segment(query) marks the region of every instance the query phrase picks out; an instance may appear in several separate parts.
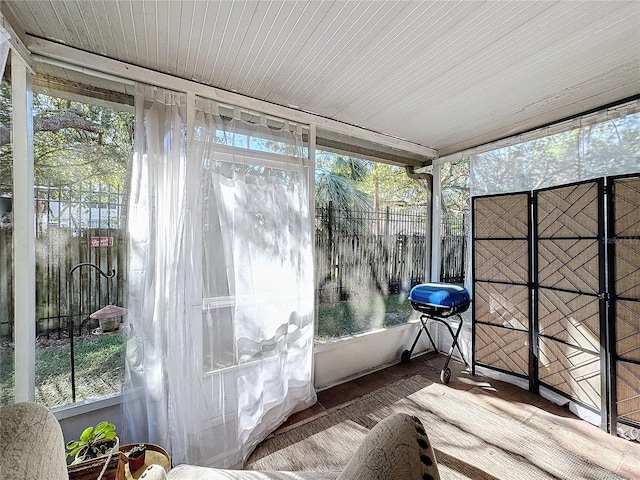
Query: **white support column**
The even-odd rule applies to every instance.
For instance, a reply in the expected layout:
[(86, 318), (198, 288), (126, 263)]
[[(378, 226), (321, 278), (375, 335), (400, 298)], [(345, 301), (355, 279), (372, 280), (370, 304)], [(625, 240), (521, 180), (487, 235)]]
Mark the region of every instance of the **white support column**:
[(35, 230), (32, 100), (31, 73), (21, 57), (12, 50), (11, 64), (12, 102), (13, 117), (12, 123), (13, 161), (13, 219), (14, 273), (14, 324), (15, 346), (15, 402), (33, 401), (35, 396)]
[(441, 168), (442, 164), (434, 160), (433, 167), (433, 179), (432, 192), (433, 200), (432, 223), (432, 230), (431, 249), (432, 253), (431, 270), (431, 282), (437, 282), (440, 280), (441, 260), (441, 228), (442, 206), (441, 192), (442, 188), (441, 181)]
[(308, 176), (309, 188), (309, 196), (310, 214), (312, 219), (315, 219), (315, 171), (316, 159), (315, 161), (316, 153), (316, 124), (310, 124), (309, 127), (308, 155), (309, 163), (309, 172)]
[[(316, 151), (316, 124), (309, 124), (308, 155), (308, 173), (307, 177), (308, 185), (308, 190), (309, 212), (311, 225), (310, 226), (313, 236), (313, 231), (315, 224), (315, 183)], [(315, 349), (315, 342), (311, 348), (312, 352), (311, 365), (312, 369), (311, 378), (312, 385), (315, 385), (315, 364), (316, 360)], [(318, 311), (317, 298), (314, 298), (314, 337), (318, 330)], [(315, 268), (313, 268), (313, 274), (314, 297), (317, 283), (317, 273)], [(313, 259), (316, 259), (316, 249), (315, 242), (312, 240), (311, 244)]]

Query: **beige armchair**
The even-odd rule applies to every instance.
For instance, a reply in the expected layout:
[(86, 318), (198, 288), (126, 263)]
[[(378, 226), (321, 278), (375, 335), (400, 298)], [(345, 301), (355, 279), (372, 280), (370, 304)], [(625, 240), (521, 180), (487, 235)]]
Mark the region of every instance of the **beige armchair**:
[[(140, 477), (145, 480), (227, 480), (231, 479), (270, 480), (417, 480), (440, 479), (434, 453), (427, 435), (419, 419), (406, 414), (396, 413), (379, 422), (369, 433), (343, 471), (332, 473), (231, 470), (185, 465), (180, 465), (167, 472), (159, 465), (152, 465)], [(52, 413), (46, 408), (34, 403), (21, 403), (0, 408), (0, 476), (5, 480), (68, 480), (63, 436), (60, 426)]]

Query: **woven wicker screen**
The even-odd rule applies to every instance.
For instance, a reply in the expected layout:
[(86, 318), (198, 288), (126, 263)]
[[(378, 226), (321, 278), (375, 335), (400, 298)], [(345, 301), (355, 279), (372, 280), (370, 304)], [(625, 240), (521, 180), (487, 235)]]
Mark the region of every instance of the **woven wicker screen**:
[(617, 421), (640, 427), (640, 175), (603, 178), (524, 193), (473, 198), (474, 322), (474, 363), (480, 365), (529, 378), (531, 390), (543, 385), (601, 414), (604, 427), (615, 432)]
[(599, 207), (603, 194), (604, 182), (599, 180), (579, 184), (534, 191), (534, 203), (536, 252), (538, 345), (539, 351), (538, 376), (541, 383), (597, 410), (602, 409), (602, 379), (600, 351), (604, 341), (600, 326), (602, 305), (599, 296), (603, 291), (600, 273), (601, 263), (600, 250), (604, 236), (602, 214)]
[(616, 406), (618, 419), (640, 425), (640, 176), (612, 179), (611, 191), (612, 231), (609, 238), (613, 251), (612, 310), (615, 316), (616, 364), (615, 368), (616, 376), (615, 380), (617, 401)]
[(478, 364), (522, 376), (527, 376), (529, 369), (529, 322), (530, 312), (529, 269), (530, 193), (513, 194), (474, 198), (473, 222), (474, 250), (474, 360)]
[(529, 363), (528, 356), (528, 331), (498, 327), (481, 324), (477, 324), (475, 328), (476, 341), (475, 348), (475, 354), (478, 364), (483, 364), (502, 371), (509, 372), (522, 376), (527, 376)]
[(595, 410), (601, 410), (601, 372), (600, 357), (549, 338), (539, 337), (539, 378), (540, 382), (573, 398)]

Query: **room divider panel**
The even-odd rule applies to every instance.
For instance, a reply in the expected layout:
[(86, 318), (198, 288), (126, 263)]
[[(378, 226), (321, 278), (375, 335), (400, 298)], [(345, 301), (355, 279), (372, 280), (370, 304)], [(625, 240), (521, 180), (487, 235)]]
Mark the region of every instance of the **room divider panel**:
[(529, 380), (529, 390), (536, 392), (543, 386), (600, 415), (602, 428), (615, 433), (618, 421), (640, 429), (640, 175), (603, 178), (528, 192), (478, 197), (473, 198), (473, 371), (478, 365)]
[(604, 221), (604, 179), (533, 191), (534, 236), (533, 241), (535, 267), (533, 281), (536, 305), (535, 311), (538, 336), (538, 372), (540, 384), (550, 388), (597, 412), (606, 412), (607, 377), (606, 372), (606, 305)]
[(473, 235), (474, 253), (473, 257), (474, 285), (474, 307), (473, 338), (474, 363), (525, 378), (530, 378), (529, 367), (532, 363), (530, 347), (531, 310), (530, 293), (530, 192), (512, 194), (478, 197), (473, 198)]
[(608, 183), (610, 220), (609, 227), (609, 256), (612, 260), (609, 264), (611, 287), (610, 318), (614, 318), (615, 331), (612, 335), (612, 350), (615, 354), (611, 365), (616, 386), (611, 399), (613, 418), (620, 422), (636, 426), (640, 425), (640, 263), (640, 175), (610, 178)]

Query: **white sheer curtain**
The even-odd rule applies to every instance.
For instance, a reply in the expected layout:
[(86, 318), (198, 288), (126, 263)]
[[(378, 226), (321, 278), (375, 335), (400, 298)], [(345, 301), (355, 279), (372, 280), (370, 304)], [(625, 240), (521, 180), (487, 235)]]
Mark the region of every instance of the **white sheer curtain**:
[[(229, 378), (231, 385), (226, 399), (233, 398), (237, 405), (226, 406), (225, 411), (236, 409), (224, 431), (232, 441), (229, 446), (230, 453), (239, 449), (244, 459), (253, 447), (292, 413), (315, 403), (315, 392), (312, 385), (312, 365), (314, 301), (312, 245), (313, 239), (309, 202), (308, 167), (304, 163), (301, 135), (284, 128), (274, 129), (263, 124), (243, 122), (236, 110), (233, 119), (221, 117), (215, 102), (199, 99), (196, 111), (196, 126), (193, 144), (194, 159), (205, 165), (203, 192), (203, 292), (204, 304), (203, 347), (205, 367), (216, 382)], [(221, 368), (229, 369), (228, 373), (214, 373)]]
[[(130, 248), (128, 315), (130, 333), (127, 344), (124, 397), (127, 436), (133, 441), (148, 441), (159, 444), (170, 450), (177, 461), (183, 461), (195, 455), (187, 450), (197, 448), (189, 443), (205, 440), (193, 426), (202, 419), (199, 414), (204, 403), (203, 391), (194, 391), (200, 383), (197, 364), (198, 356), (192, 345), (197, 340), (190, 327), (201, 310), (192, 305), (191, 293), (199, 286), (196, 277), (199, 266), (193, 260), (189, 243), (192, 238), (190, 226), (193, 221), (192, 210), (186, 208), (193, 190), (191, 186), (199, 182), (198, 167), (186, 161), (186, 96), (161, 89), (140, 88), (136, 100), (138, 106), (129, 218)], [(194, 408), (192, 401), (199, 402)]]
[(127, 347), (127, 372), (125, 380), (125, 410), (128, 440), (155, 442), (170, 450), (174, 462), (238, 468), (257, 444), (293, 412), (316, 403), (312, 382), (313, 306), (312, 238), (307, 174), (298, 137), (287, 130), (220, 117), (217, 104), (198, 98), (193, 122), (186, 126), (185, 96), (146, 88), (143, 124), (137, 130), (136, 136), (147, 140), (136, 148), (130, 219), (132, 258), (130, 272), (129, 320), (131, 331)]

